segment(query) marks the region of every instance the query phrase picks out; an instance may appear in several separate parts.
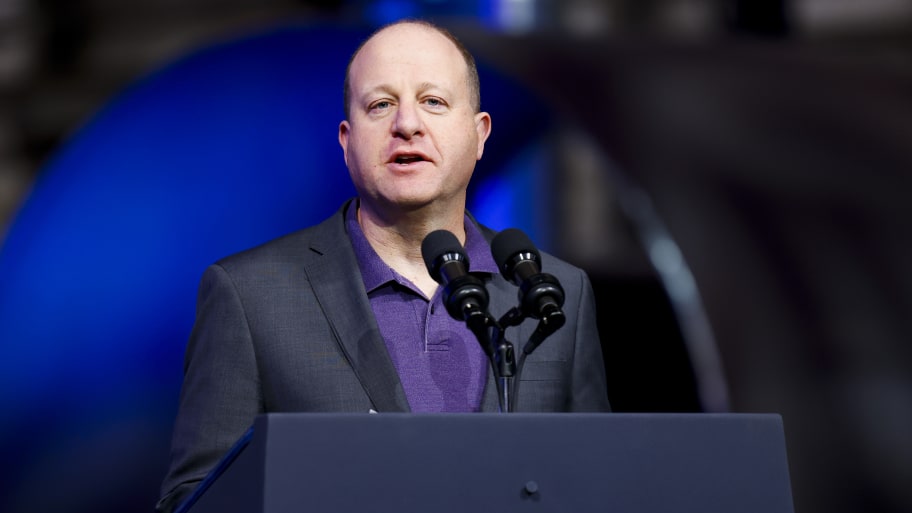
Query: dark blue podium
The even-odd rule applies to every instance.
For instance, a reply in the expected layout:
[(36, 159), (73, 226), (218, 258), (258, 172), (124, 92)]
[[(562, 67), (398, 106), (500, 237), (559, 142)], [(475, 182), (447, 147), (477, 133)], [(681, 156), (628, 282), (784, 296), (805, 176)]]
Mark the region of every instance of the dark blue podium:
[(771, 414), (462, 414), (435, 415), (391, 414), (271, 414), (258, 417), (253, 427), (183, 506), (193, 513), (382, 512), (409, 513), (568, 512), (693, 513), (726, 512), (751, 513), (793, 513), (793, 508), (781, 417)]

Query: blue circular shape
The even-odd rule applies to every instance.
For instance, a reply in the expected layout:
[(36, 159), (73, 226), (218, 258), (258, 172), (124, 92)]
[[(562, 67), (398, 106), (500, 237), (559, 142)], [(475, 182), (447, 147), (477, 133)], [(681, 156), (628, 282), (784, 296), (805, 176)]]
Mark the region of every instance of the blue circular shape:
[[(74, 490), (112, 490), (102, 475), (134, 476), (121, 486), (157, 487), (167, 461), (167, 445), (181, 378), (181, 359), (194, 316), (196, 289), (204, 268), (219, 258), (323, 220), (354, 194), (337, 139), (338, 124), (343, 117), (341, 84), (349, 55), (370, 31), (333, 26), (289, 25), (204, 48), (139, 80), (114, 98), (63, 145), (48, 162), (0, 248), (0, 337), (6, 354), (0, 361), (0, 448), (14, 474), (0, 478), (0, 511), (17, 511), (18, 500), (25, 500), (25, 510), (57, 509), (53, 493), (27, 494), (47, 486), (48, 471)], [(547, 115), (532, 96), (482, 63), (479, 70), (495, 129), (476, 172), (474, 189), (484, 201), (471, 207), (483, 210), (494, 195), (512, 206), (531, 194), (524, 161), (516, 161), (517, 150), (537, 141), (547, 126)], [(81, 460), (62, 456), (83, 453), (85, 440), (91, 440), (94, 457), (111, 465), (107, 472), (87, 473)], [(142, 426), (144, 445), (131, 454), (122, 450), (137, 430), (117, 427)], [(487, 223), (508, 227), (511, 212), (500, 210)], [(135, 476), (137, 467), (156, 476), (151, 484)], [(520, 180), (498, 179), (499, 169), (511, 169)], [(65, 492), (66, 500), (78, 504), (79, 498)]]

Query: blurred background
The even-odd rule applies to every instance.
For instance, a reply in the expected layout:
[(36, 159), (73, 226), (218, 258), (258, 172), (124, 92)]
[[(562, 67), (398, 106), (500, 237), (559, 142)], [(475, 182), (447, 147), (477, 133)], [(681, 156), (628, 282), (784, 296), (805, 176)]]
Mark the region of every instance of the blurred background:
[(585, 268), (594, 281), (612, 405), (621, 412), (777, 412), (784, 418), (796, 512), (912, 512), (912, 208), (912, 2), (906, 0), (151, 0), (0, 0), (0, 339), (5, 357), (0, 358), (0, 512), (151, 512), (164, 472), (198, 281), (205, 266), (219, 258), (328, 217), (352, 192), (336, 140), (344, 65), (357, 44), (378, 25), (404, 17), (428, 17), (458, 34), (480, 61), (483, 108), (492, 113), (494, 130), (470, 191), (470, 210), (493, 228), (522, 227), (541, 247)]

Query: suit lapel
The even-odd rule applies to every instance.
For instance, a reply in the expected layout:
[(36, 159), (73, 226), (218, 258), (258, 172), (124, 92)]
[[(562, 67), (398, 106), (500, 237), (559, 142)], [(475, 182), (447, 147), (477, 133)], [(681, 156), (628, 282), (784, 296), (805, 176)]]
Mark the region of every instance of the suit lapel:
[(406, 412), (410, 410), (403, 388), (380, 333), (363, 284), (356, 259), (344, 227), (345, 206), (338, 213), (316, 227), (309, 250), (304, 255), (304, 268), (322, 310), (333, 329), (341, 348), (377, 411), (382, 412)]

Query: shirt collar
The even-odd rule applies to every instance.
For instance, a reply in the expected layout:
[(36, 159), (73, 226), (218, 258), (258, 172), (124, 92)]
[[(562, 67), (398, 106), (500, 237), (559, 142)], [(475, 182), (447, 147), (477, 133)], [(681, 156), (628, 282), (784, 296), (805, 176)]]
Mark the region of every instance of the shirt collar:
[[(357, 212), (358, 200), (350, 202), (345, 215), (346, 228), (358, 262), (365, 288), (369, 292), (391, 281), (397, 281), (396, 274), (377, 254), (367, 240), (357, 220)], [(464, 225), (466, 233), (465, 251), (469, 259), (469, 272), (494, 274), (498, 272), (497, 266), (493, 259), (488, 242), (475, 222), (466, 214), (464, 218)]]

